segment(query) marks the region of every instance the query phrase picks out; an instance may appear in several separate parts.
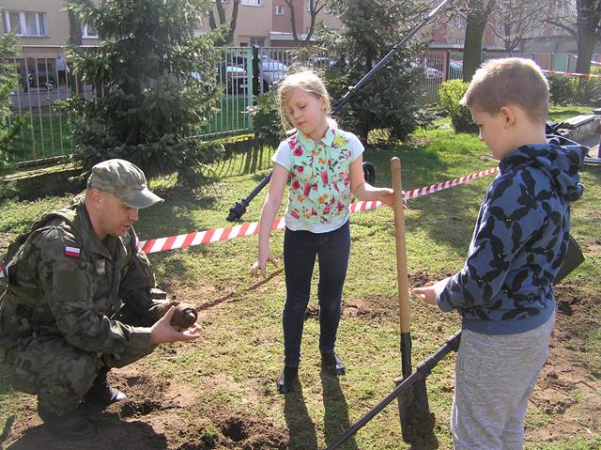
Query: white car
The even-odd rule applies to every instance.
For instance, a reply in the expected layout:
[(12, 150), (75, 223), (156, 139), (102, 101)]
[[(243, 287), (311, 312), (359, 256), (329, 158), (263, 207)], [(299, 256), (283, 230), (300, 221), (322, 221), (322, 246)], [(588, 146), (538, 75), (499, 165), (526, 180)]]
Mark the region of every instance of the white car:
[(262, 87), (264, 92), (268, 91), (272, 87), (276, 86), (279, 82), (283, 80), (287, 74), (288, 66), (278, 61), (274, 60), (263, 60), (259, 66), (260, 72), (259, 74), (262, 81)]

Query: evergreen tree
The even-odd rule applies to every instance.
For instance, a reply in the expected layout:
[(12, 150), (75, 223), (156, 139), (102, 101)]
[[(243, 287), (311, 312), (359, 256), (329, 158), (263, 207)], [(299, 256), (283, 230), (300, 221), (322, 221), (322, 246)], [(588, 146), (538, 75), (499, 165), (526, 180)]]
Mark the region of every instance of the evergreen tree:
[(90, 100), (72, 96), (67, 105), (76, 113), (75, 135), (76, 157), (87, 168), (102, 160), (119, 157), (132, 161), (151, 174), (178, 171), (180, 180), (189, 184), (196, 181), (200, 165), (212, 162), (218, 154), (216, 147), (204, 145), (196, 138), (216, 108), (220, 94), (214, 70), (214, 33), (195, 38), (193, 31), (211, 6), (210, 0), (104, 0), (97, 2), (90, 0), (65, 0), (68, 9), (77, 15), (81, 22), (94, 27), (103, 43), (95, 48), (70, 47), (69, 57), (75, 72), (88, 84), (95, 86), (95, 97)]
[(12, 148), (12, 143), (16, 134), (24, 123), (24, 118), (20, 116), (14, 116), (10, 109), (13, 93), (18, 86), (19, 81), (19, 77), (14, 64), (10, 62), (10, 58), (14, 58), (18, 53), (18, 43), (13, 33), (0, 36), (0, 162), (4, 165), (9, 158), (9, 153)]
[[(343, 25), (344, 33), (341, 37), (331, 34), (325, 38), (330, 48), (335, 47), (339, 60), (327, 74), (328, 87), (333, 98), (334, 102), (345, 94), (348, 87), (357, 83), (411, 28), (419, 18), (419, 7), (411, 0), (330, 0), (329, 5), (338, 15)], [(420, 95), (420, 81), (424, 71), (410, 62), (410, 54), (415, 52), (414, 50), (402, 49), (368, 81), (336, 116), (341, 125), (358, 134), (365, 141), (371, 129), (388, 129), (392, 138), (403, 139), (425, 120), (425, 114), (418, 104)]]

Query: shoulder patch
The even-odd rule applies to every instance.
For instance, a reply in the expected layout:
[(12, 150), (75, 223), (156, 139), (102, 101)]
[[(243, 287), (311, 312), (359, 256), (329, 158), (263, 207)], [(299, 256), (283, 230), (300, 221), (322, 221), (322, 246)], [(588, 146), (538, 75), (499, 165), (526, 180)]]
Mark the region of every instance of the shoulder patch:
[(78, 258), (81, 256), (81, 252), (80, 248), (65, 245), (64, 250), (64, 255), (69, 257)]

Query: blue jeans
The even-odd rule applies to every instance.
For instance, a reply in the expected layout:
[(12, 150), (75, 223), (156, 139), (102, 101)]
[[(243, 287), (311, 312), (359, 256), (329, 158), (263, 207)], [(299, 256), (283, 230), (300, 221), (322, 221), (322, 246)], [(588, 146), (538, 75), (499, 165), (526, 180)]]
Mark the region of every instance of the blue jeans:
[(311, 281), (316, 257), (318, 257), (320, 275), (318, 287), (320, 334), (319, 347), (321, 352), (332, 352), (335, 346), (337, 331), (341, 315), (341, 304), (343, 287), (347, 271), (350, 249), (350, 225), (347, 221), (342, 227), (330, 232), (317, 234), (307, 231), (299, 231), (285, 230), (284, 245), (284, 262), (287, 293), (283, 316), (285, 359), (285, 366), (298, 367), (300, 360), (302, 333), (306, 309), (310, 298)]

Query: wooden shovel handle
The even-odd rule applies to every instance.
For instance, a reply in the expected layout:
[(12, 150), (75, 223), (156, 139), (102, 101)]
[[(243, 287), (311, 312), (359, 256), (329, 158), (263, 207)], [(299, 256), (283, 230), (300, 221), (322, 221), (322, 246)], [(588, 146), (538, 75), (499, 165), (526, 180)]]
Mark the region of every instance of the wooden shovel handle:
[(401, 160), (395, 156), (391, 160), (391, 169), (392, 185), (394, 192), (394, 211), (395, 227), (396, 249), (398, 288), (399, 310), (400, 327), (401, 333), (410, 333), (409, 297), (405, 233), (405, 227), (402, 186), (401, 173)]

